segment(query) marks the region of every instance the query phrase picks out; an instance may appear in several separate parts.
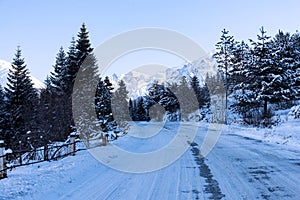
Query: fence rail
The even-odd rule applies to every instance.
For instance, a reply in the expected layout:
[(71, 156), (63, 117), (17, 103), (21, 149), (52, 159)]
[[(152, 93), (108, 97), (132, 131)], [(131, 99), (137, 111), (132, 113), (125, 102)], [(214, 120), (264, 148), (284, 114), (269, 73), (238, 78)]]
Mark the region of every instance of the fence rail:
[(4, 141), (0, 140), (0, 179), (7, 177), (7, 171), (22, 166), (34, 164), (43, 162), (48, 161), (55, 160), (72, 155), (71, 156), (75, 155), (76, 152), (100, 146), (106, 145), (110, 141), (107, 136), (101, 137), (103, 138), (88, 139), (85, 143), (79, 139), (75, 139), (76, 136), (71, 135), (67, 142), (59, 145), (57, 143), (55, 144), (48, 145), (27, 151), (6, 152), (4, 146)]
[(72, 142), (60, 145), (49, 145), (28, 151), (17, 151), (10, 153), (6, 153), (4, 150), (4, 145), (1, 151), (1, 145), (0, 148), (0, 179), (2, 178), (6, 178), (7, 176), (7, 170), (11, 170), (18, 167), (23, 166), (39, 163), (47, 161), (55, 160), (72, 155), (76, 155), (74, 154), (79, 151), (86, 150), (85, 146), (84, 146), (83, 142), (79, 141), (76, 141)]

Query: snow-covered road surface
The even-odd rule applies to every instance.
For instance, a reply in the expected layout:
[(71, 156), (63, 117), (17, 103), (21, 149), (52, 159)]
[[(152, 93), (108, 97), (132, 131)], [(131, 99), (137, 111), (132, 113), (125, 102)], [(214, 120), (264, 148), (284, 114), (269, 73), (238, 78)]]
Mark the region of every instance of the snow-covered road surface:
[[(202, 124), (194, 141), (190, 141), (188, 125), (186, 141), (191, 147), (177, 160), (172, 164), (158, 171), (136, 174), (122, 172), (110, 168), (102, 164), (86, 151), (79, 152), (73, 157), (68, 157), (58, 161), (46, 162), (40, 164), (18, 168), (8, 173), (9, 178), (0, 180), (0, 199), (122, 199), (130, 200), (135, 199), (211, 199), (300, 199), (300, 149), (290, 146), (279, 144), (274, 144), (240, 135), (238, 128), (231, 129), (227, 128), (222, 134), (217, 144), (207, 157), (203, 158), (200, 151), (202, 142), (208, 126)], [(148, 139), (134, 139), (128, 136), (119, 139), (115, 144), (122, 148), (139, 153), (157, 150), (166, 144), (174, 137), (174, 131), (169, 125), (159, 134)], [(130, 160), (123, 165), (130, 165)]]

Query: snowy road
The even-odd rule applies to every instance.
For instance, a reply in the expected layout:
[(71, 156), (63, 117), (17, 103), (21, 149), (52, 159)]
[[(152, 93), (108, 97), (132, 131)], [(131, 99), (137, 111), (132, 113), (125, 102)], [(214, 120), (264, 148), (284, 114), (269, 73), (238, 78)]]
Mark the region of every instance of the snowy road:
[[(121, 199), (211, 199), (300, 199), (300, 150), (295, 148), (284, 145), (268, 143), (239, 135), (239, 129), (227, 129), (221, 136), (216, 146), (206, 158), (199, 157), (200, 149), (207, 128), (201, 127), (193, 143), (189, 141), (190, 146), (183, 156), (171, 165), (158, 171), (140, 174), (124, 173), (110, 168), (98, 162), (86, 151), (79, 152), (75, 157), (70, 157), (57, 161), (19, 168), (9, 173), (9, 178), (0, 181), (0, 199)], [(168, 127), (159, 134), (149, 139), (133, 139), (129, 137), (122, 138), (115, 143), (120, 147), (137, 152), (145, 152), (154, 150), (166, 144), (174, 135), (174, 131)], [(187, 125), (187, 137), (190, 130)]]

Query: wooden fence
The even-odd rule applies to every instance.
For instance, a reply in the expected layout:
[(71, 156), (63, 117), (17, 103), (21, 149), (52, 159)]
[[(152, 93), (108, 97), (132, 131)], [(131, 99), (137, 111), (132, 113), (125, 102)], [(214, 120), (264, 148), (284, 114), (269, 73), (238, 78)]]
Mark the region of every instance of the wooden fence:
[[(91, 148), (99, 146), (105, 146), (109, 141), (108, 136), (104, 136), (100, 139), (93, 139), (88, 141), (87, 140), (85, 144), (77, 138), (77, 140), (75, 135), (71, 135), (67, 141), (63, 143), (59, 144), (57, 143), (48, 145), (28, 151), (11, 151), (5, 150), (5, 145), (3, 140), (0, 140), (0, 179), (7, 177), (7, 171), (17, 167), (34, 164), (52, 160), (56, 160), (68, 156), (73, 156), (79, 151), (83, 150), (87, 150), (86, 146), (88, 143), (88, 148)], [(90, 142), (94, 142), (94, 145), (90, 145), (89, 146)]]
[(17, 167), (38, 163), (46, 161), (55, 160), (68, 156), (74, 156), (76, 152), (83, 150), (87, 150), (83, 144), (80, 140), (75, 140), (75, 137), (71, 137), (67, 143), (48, 145), (28, 151), (13, 151), (15, 152), (5, 150), (5, 146), (4, 141), (0, 141), (0, 178), (7, 178), (7, 171)]

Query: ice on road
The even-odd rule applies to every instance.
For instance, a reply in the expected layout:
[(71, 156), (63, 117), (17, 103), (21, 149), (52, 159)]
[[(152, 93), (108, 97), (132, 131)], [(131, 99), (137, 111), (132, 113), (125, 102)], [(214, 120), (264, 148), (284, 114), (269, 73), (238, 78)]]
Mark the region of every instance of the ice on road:
[[(202, 157), (201, 146), (207, 132), (208, 124), (202, 123), (197, 128), (197, 134), (193, 141), (189, 135), (193, 124), (180, 124), (186, 128), (186, 136), (181, 139), (188, 145), (188, 149), (172, 164), (156, 171), (144, 173), (129, 173), (116, 170), (109, 167), (96, 160), (88, 151), (81, 151), (75, 156), (62, 159), (58, 161), (53, 161), (14, 169), (8, 172), (8, 178), (0, 181), (0, 199), (123, 199), (129, 200), (134, 199), (252, 199), (300, 199), (300, 150), (292, 146), (267, 142), (239, 134), (246, 129), (236, 127), (231, 129), (227, 127), (210, 153), (206, 157)], [(156, 151), (168, 144), (174, 137), (178, 127), (169, 125), (162, 128), (159, 134), (146, 138), (135, 138), (129, 135), (125, 136), (113, 143), (122, 149), (138, 153), (144, 153)], [(129, 166), (133, 163), (124, 157), (120, 165)], [(145, 127), (144, 131), (151, 131)], [(160, 158), (155, 161), (160, 163)], [(146, 161), (138, 164), (143, 165)]]

